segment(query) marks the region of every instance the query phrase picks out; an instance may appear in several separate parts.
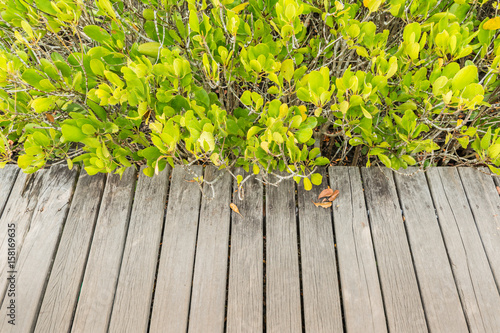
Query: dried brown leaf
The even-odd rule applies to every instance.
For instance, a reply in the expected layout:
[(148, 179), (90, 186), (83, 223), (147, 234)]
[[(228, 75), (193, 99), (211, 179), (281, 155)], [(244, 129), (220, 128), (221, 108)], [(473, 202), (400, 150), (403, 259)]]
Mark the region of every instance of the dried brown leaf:
[(236, 204), (232, 203), (231, 202), (230, 207), (234, 212), (238, 214), (243, 218), (243, 217), (239, 211), (239, 210)]
[(340, 190), (336, 190), (332, 193), (334, 194), (328, 198), (328, 201), (333, 202), (338, 196), (340, 192), (338, 191)]
[(328, 208), (332, 206), (332, 202), (319, 202), (317, 203), (313, 202), (313, 204), (317, 207)]
[(54, 116), (50, 113), (46, 113), (45, 115), (48, 121), (52, 123), (55, 121)]
[(496, 186), (497, 191), (500, 196), (500, 186)]
[(319, 195), (318, 198), (319, 199), (326, 197), (328, 197), (332, 196), (334, 192), (333, 191), (328, 185), (328, 188), (323, 190)]

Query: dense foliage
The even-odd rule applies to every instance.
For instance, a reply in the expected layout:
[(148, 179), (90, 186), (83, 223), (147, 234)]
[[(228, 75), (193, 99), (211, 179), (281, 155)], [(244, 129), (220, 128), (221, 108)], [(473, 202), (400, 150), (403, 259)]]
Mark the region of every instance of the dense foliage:
[(65, 160), (71, 168), (75, 162), (83, 162), (87, 173), (114, 172), (121, 174), (130, 165), (147, 163), (146, 174), (152, 175), (170, 164), (210, 163), (223, 168), (241, 166), (258, 174), (285, 171), (297, 181), (303, 179), (306, 189), (322, 181), (314, 168), (324, 165), (369, 165), (380, 162), (394, 170), (416, 164), (422, 168), (435, 165), (486, 165), (495, 173), (500, 174), (500, 79), (500, 30), (499, 3), (494, 1), (450, 0), (375, 0), (353, 1), (281, 0), (140, 0), (57, 0), (0, 0), (0, 165), (15, 161), (26, 173)]

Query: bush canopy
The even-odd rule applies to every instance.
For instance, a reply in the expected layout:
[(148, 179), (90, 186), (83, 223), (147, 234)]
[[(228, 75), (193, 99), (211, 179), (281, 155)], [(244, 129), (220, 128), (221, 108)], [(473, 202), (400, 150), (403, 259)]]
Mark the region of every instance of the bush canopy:
[(499, 2), (470, 0), (366, 0), (362, 1), (272, 0), (95, 0), (29, 0), (0, 0), (0, 167), (15, 161), (28, 174), (53, 163), (82, 163), (89, 175), (101, 172), (122, 174), (127, 167), (147, 164), (146, 174), (152, 176), (170, 164), (210, 164), (230, 170), (235, 166), (263, 176), (274, 173), (281, 179), (292, 177), (308, 189), (322, 181), (316, 167), (327, 165), (365, 165), (382, 164), (393, 169), (447, 165), (488, 166), (493, 173), (500, 174), (500, 35)]

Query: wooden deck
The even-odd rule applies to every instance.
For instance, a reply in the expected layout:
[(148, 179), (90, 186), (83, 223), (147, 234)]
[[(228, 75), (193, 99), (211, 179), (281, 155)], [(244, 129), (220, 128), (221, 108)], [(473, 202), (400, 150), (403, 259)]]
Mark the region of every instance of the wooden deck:
[[(251, 179), (244, 184), (244, 201), (239, 200), (232, 178), (227, 174), (216, 183), (213, 192), (205, 186), (205, 197), (183, 168), (167, 169), (154, 179), (128, 168), (121, 180), (115, 175), (90, 176), (63, 166), (55, 166), (29, 177), (8, 165), (0, 175), (0, 332), (264, 332), (470, 332), (500, 332), (500, 197), (495, 187), (500, 181), (472, 169), (438, 168), (409, 177), (380, 168), (337, 167), (323, 170), (323, 185), (308, 192), (290, 180), (276, 188)], [(341, 192), (331, 209), (316, 208), (312, 202), (327, 185)], [(193, 171), (210, 181), (219, 173), (213, 168), (193, 167)], [(230, 202), (237, 204), (242, 216), (230, 211)]]

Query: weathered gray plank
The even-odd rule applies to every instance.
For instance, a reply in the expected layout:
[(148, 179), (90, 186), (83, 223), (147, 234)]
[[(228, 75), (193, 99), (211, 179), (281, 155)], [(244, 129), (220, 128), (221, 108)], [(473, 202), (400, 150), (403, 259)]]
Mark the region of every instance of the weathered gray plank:
[(425, 175), (414, 168), (407, 169), (400, 172), (414, 175), (408, 176), (397, 173), (395, 177), (397, 188), (405, 219), (405, 223), (425, 312), (429, 329), (433, 332), (468, 332), (467, 325), (448, 257), (436, 216), (432, 200)]
[(204, 192), (207, 196), (202, 198), (197, 244), (189, 320), (189, 332), (223, 332), (224, 328), (226, 285), (226, 279), (228, 260), (228, 248), (230, 221), (230, 211), (229, 207), (231, 200), (232, 179), (230, 174), (224, 170), (219, 172), (215, 167), (207, 167), (205, 173), (205, 180), (211, 181), (220, 176), (214, 185), (213, 192), (209, 185), (204, 184)]
[(364, 191), (368, 208), (377, 263), (382, 289), (389, 331), (396, 332), (427, 332), (427, 327), (409, 247), (392, 173), (391, 171), (385, 168), (362, 168), (362, 173), (364, 185)]
[(312, 191), (305, 191), (302, 180), (298, 187), (299, 227), (301, 257), (305, 330), (309, 332), (343, 332), (341, 308), (335, 254), (335, 248), (332, 221), (331, 208), (315, 207), (312, 201), (317, 202), (317, 198), (320, 192), (328, 186), (325, 169), (318, 170), (323, 176), (322, 185), (313, 187)]
[[(227, 332), (263, 332), (263, 219), (263, 185), (253, 177), (244, 183), (244, 199), (240, 201), (237, 192), (233, 192), (233, 200), (243, 217), (232, 211), (231, 239), (227, 320)], [(246, 175), (242, 170), (237, 170), (237, 174)], [(233, 183), (233, 189), (237, 190), (237, 185)]]
[[(300, 299), (300, 287), (298, 245), (295, 194), (295, 186), (292, 179), (288, 179), (280, 183), (278, 187), (270, 185), (266, 185), (266, 314), (267, 332), (302, 332), (301, 306)], [(277, 180), (271, 177), (271, 181)]]
[(146, 332), (148, 326), (151, 302), (157, 263), (167, 195), (170, 166), (154, 177), (148, 177), (142, 172), (146, 166), (142, 166), (136, 189), (122, 262), (112, 311), (109, 332)]
[(458, 173), (456, 168), (432, 168), (427, 171), (427, 176), (429, 185), (450, 260), (456, 283), (468, 324), (471, 332), (500, 332), (500, 317), (498, 313), (500, 306), (500, 297), (483, 246)]
[[(186, 332), (192, 281), (195, 250), (199, 217), (201, 192), (196, 182), (193, 182), (193, 177), (184, 167), (176, 167), (173, 171), (163, 238), (151, 321), (151, 332)], [(189, 167), (198, 176), (202, 175), (203, 170), (201, 166)]]
[[(13, 187), (0, 219), (0, 303), (3, 301), (7, 285), (7, 279), (9, 268), (9, 264), (13, 262), (13, 255), (17, 260), (33, 216), (38, 204), (39, 195), (45, 180), (44, 176), (47, 171), (42, 169), (33, 174), (26, 174), (22, 172), (18, 172), (15, 183)], [(10, 247), (9, 244), (9, 234), (12, 234), (12, 230), (8, 233), (8, 225), (15, 221), (15, 253), (8, 253)], [(39, 209), (44, 205), (39, 205)]]
[(383, 302), (370, 229), (359, 168), (354, 167), (329, 167), (329, 173), (330, 187), (334, 190), (339, 190), (340, 194), (333, 203), (334, 228), (336, 238), (341, 286), (345, 323), (347, 332), (367, 332), (379, 333), (387, 331)]
[(123, 175), (121, 181), (118, 175), (109, 175), (107, 180), (93, 237), (89, 255), (72, 328), (72, 332), (106, 332), (108, 328), (120, 267), (129, 220), (131, 206), (133, 197), (136, 175), (134, 168), (128, 168)]
[(2, 169), (0, 169), (0, 218), (2, 215), (2, 213), (8, 198), (16, 180), (17, 172), (18, 174), (19, 168), (15, 165), (7, 165)]
[(75, 192), (62, 234), (53, 266), (40, 310), (35, 330), (37, 332), (69, 332), (82, 280), (88, 254), (105, 182), (105, 175), (101, 174), (91, 177), (83, 169), (80, 174)]
[[(36, 204), (32, 206), (28, 203), (28, 207), (34, 210), (29, 214), (18, 214), (19, 220), (10, 219), (11, 213), (4, 214), (5, 219), (2, 219), (2, 225), (6, 223), (19, 225), (23, 224), (28, 225), (25, 238), (21, 248), (17, 248), (18, 258), (15, 267), (15, 296), (11, 297), (9, 288), (0, 311), (1, 317), (0, 332), (28, 332), (34, 329), (46, 283), (53, 261), (61, 231), (69, 209), (69, 205), (73, 192), (73, 187), (76, 180), (76, 170), (71, 171), (65, 166), (54, 166), (42, 173), (42, 177), (34, 180), (33, 186), (40, 191), (28, 189), (23, 195), (33, 195), (28, 201), (34, 200)], [(7, 319), (7, 305), (13, 301), (15, 302), (16, 312), (15, 325), (10, 325)], [(17, 191), (12, 194), (21, 195)], [(17, 208), (26, 208), (26, 206)]]
[(459, 172), (468, 200), (471, 209), (485, 249), (498, 288), (500, 289), (500, 200), (493, 181), (491, 177), (473, 168), (459, 168)]

